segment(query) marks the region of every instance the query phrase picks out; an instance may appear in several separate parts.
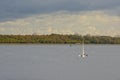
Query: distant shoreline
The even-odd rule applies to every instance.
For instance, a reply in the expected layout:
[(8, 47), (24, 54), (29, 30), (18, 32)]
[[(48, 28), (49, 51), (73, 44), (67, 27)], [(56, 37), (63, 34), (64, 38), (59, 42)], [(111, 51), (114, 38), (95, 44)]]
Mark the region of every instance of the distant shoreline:
[(82, 44), (82, 43), (84, 39), (84, 43), (87, 44), (120, 44), (120, 37), (103, 36), (95, 36), (87, 35), (83, 36), (79, 35), (67, 35), (55, 34), (51, 34), (49, 35), (0, 35), (0, 44)]

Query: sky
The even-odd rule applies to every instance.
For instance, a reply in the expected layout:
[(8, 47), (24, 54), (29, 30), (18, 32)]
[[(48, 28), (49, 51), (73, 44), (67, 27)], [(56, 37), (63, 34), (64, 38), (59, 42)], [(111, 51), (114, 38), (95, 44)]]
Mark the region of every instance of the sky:
[(79, 34), (83, 35), (87, 34), (94, 35), (98, 35), (113, 36), (120, 35), (120, 0), (0, 0), (0, 34), (8, 34), (23, 35), (40, 34), (38, 35), (45, 34), (49, 34), (53, 33), (60, 34)]

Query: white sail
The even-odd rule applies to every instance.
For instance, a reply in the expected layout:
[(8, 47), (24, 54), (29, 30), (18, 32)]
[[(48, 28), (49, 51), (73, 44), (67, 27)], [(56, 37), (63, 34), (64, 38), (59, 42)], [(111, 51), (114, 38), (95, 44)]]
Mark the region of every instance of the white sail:
[(83, 58), (88, 56), (85, 52), (84, 42), (84, 38), (83, 37), (82, 49), (82, 54), (77, 55), (81, 57)]
[(83, 46), (82, 53), (83, 54), (85, 54), (84, 42), (83, 40), (82, 48)]

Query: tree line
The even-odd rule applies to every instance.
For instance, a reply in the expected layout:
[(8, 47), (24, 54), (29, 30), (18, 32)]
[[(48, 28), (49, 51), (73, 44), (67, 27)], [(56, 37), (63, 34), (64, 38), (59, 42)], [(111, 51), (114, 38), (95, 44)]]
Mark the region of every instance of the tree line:
[(82, 43), (82, 42), (84, 38), (84, 42), (87, 44), (120, 44), (120, 37), (103, 36), (95, 36), (87, 35), (83, 36), (79, 35), (69, 35), (55, 34), (52, 34), (48, 35), (0, 35), (0, 43), (40, 43), (51, 44), (49, 43), (54, 44), (71, 44)]

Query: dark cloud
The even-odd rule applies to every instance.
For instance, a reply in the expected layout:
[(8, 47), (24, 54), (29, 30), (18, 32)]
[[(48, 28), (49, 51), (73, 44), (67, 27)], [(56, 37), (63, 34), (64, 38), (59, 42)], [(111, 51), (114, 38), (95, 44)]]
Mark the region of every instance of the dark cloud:
[(120, 0), (0, 0), (0, 21), (12, 19), (16, 18), (20, 18), (35, 14), (46, 13), (56, 11), (64, 10), (71, 11), (71, 12), (74, 11), (82, 11), (99, 10), (110, 10), (112, 12), (113, 9), (113, 13), (119, 13), (120, 11), (117, 10), (120, 10), (120, 9), (116, 9), (116, 8), (120, 8)]

